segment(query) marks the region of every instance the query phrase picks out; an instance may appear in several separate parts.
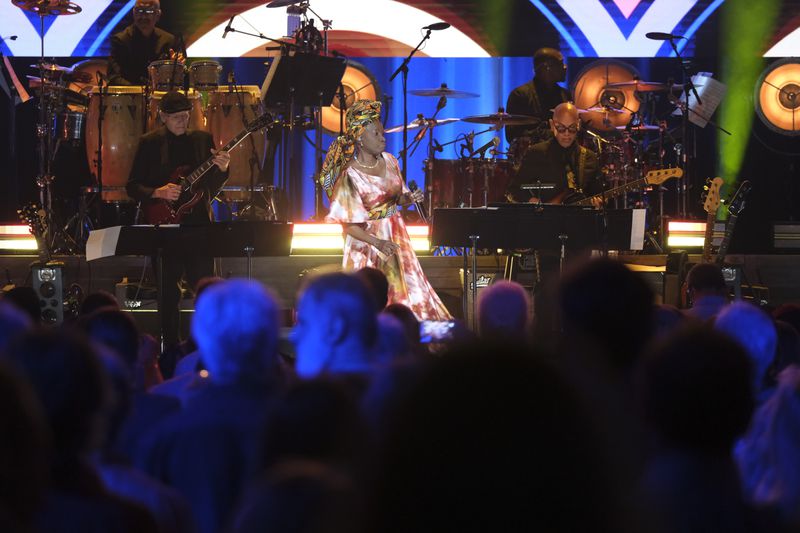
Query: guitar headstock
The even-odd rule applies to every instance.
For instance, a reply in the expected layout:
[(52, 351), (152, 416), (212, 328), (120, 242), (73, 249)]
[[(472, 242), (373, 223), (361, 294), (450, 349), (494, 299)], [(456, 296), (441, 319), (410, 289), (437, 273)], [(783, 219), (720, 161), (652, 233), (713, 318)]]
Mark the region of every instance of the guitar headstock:
[(746, 197), (752, 188), (752, 186), (749, 180), (745, 180), (740, 185), (728, 204), (728, 213), (733, 216), (738, 216), (740, 212), (744, 209)]
[(681, 178), (683, 175), (683, 169), (679, 167), (672, 168), (649, 171), (646, 175), (645, 178), (649, 185), (659, 185), (671, 178)]
[(35, 203), (27, 204), (17, 211), (20, 221), (29, 226), (32, 235), (37, 238), (41, 238), (46, 231), (46, 212)]
[(724, 181), (721, 177), (716, 177), (712, 180), (708, 180), (706, 185), (704, 186), (705, 194), (705, 198), (703, 208), (708, 213), (716, 213), (717, 210), (721, 202), (720, 192)]
[(250, 133), (260, 130), (266, 127), (271, 124), (274, 120), (273, 116), (269, 113), (264, 113), (262, 114), (246, 124), (246, 130)]

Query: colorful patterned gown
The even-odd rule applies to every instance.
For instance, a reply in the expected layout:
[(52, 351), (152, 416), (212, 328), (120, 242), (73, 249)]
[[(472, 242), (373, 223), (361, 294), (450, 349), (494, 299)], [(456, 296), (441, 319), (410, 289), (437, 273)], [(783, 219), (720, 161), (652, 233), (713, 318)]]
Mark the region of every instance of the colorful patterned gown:
[(378, 268), (387, 276), (389, 283), (389, 303), (400, 303), (409, 307), (420, 320), (448, 320), (451, 316), (426, 278), (414, 251), (397, 203), (401, 194), (409, 192), (402, 179), (397, 160), (391, 154), (384, 152), (383, 157), (386, 163), (386, 177), (382, 177), (368, 174), (349, 166), (334, 188), (329, 215), (325, 219), (330, 222), (363, 224), (366, 231), (377, 238), (394, 242), (400, 249), (392, 256), (387, 258), (371, 245), (347, 235), (345, 240), (343, 266), (347, 270), (356, 270), (366, 267)]

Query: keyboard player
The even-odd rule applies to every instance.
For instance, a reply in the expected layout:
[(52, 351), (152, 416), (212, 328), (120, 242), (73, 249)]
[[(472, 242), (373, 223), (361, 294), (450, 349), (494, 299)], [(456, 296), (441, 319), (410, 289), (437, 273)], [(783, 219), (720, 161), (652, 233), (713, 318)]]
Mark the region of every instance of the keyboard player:
[[(509, 185), (506, 195), (510, 201), (522, 203), (528, 202), (565, 203), (602, 192), (602, 185), (597, 154), (576, 142), (580, 127), (578, 109), (571, 103), (565, 102), (555, 107), (552, 119), (548, 122), (553, 133), (553, 138), (535, 145), (528, 151), (523, 159), (518, 172)], [(536, 193), (521, 188), (522, 184), (553, 184), (553, 187)]]

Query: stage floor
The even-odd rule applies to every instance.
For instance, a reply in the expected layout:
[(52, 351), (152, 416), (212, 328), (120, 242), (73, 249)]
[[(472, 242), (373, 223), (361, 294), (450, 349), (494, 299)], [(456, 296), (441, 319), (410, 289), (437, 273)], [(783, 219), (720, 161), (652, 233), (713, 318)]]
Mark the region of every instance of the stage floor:
[[(732, 255), (728, 257), (730, 264), (742, 266), (742, 283), (766, 288), (756, 291), (759, 298), (774, 306), (789, 302), (800, 302), (800, 255)], [(86, 294), (100, 289), (115, 293), (120, 283), (137, 283), (144, 278), (153, 287), (153, 278), (148, 259), (140, 257), (113, 257), (87, 262), (83, 256), (62, 256), (54, 258), (64, 263), (65, 286), (78, 283)], [(271, 287), (279, 297), (288, 317), (304, 275), (313, 271), (339, 269), (342, 261), (341, 255), (295, 255), (287, 257), (254, 258), (252, 264), (253, 277)], [(420, 263), (434, 288), (454, 317), (463, 318), (461, 270), (465, 264), (462, 256), (420, 256)], [(619, 255), (619, 259), (644, 276), (655, 292), (658, 302), (675, 303), (675, 287), (665, 269), (667, 255)], [(3, 270), (4, 284), (31, 285), (29, 265), (37, 258), (32, 255), (0, 255), (0, 264)], [(478, 257), (478, 272), (487, 280), (502, 277), (506, 256), (487, 255)], [(246, 277), (247, 267), (245, 258), (223, 258), (218, 260), (218, 271), (222, 277)], [(143, 300), (129, 311), (155, 315), (155, 302)], [(518, 280), (526, 286), (532, 282), (532, 273), (523, 271)], [(192, 308), (192, 301), (187, 299), (182, 307), (189, 313)], [(700, 255), (690, 255), (689, 262), (699, 262)], [(749, 295), (745, 287), (743, 296)]]

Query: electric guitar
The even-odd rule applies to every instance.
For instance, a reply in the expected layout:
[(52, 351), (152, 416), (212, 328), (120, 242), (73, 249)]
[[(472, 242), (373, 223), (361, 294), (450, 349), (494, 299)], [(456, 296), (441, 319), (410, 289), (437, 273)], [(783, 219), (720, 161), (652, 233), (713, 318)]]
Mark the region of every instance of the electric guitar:
[(41, 263), (46, 263), (50, 262), (52, 258), (51, 251), (48, 246), (46, 237), (47, 231), (46, 212), (35, 203), (31, 203), (24, 206), (17, 211), (20, 221), (29, 226), (30, 230), (36, 241), (37, 245), (38, 258)]
[(714, 226), (717, 218), (717, 211), (721, 203), (720, 194), (721, 188), (724, 182), (723, 178), (717, 177), (712, 180), (708, 181), (704, 188), (705, 192), (704, 210), (707, 212), (707, 217), (704, 238), (704, 243), (702, 257), (702, 263), (711, 263), (711, 250)]
[[(198, 186), (198, 181), (214, 166), (213, 155), (192, 172), (187, 175), (188, 167), (180, 167), (173, 172), (169, 182), (181, 185), (181, 193), (177, 201), (172, 202), (161, 199), (150, 199), (142, 203), (142, 211), (145, 221), (149, 224), (157, 225), (164, 224), (176, 224), (202, 200), (209, 193), (204, 189)], [(272, 116), (266, 113), (248, 123), (244, 129), (219, 150), (224, 151), (230, 151), (252, 133), (268, 126), (273, 122)]]
[(589, 206), (593, 205), (593, 200), (598, 199), (610, 199), (640, 188), (647, 185), (659, 185), (672, 178), (681, 178), (683, 175), (683, 169), (678, 167), (650, 171), (642, 178), (631, 181), (623, 185), (608, 190), (602, 193), (573, 202), (569, 202), (569, 205)]
[(724, 236), (715, 259), (716, 264), (722, 266), (725, 259), (738, 216), (744, 208), (747, 194), (751, 191), (752, 186), (749, 180), (744, 180), (740, 185), (728, 204), (728, 210), (729, 216)]

